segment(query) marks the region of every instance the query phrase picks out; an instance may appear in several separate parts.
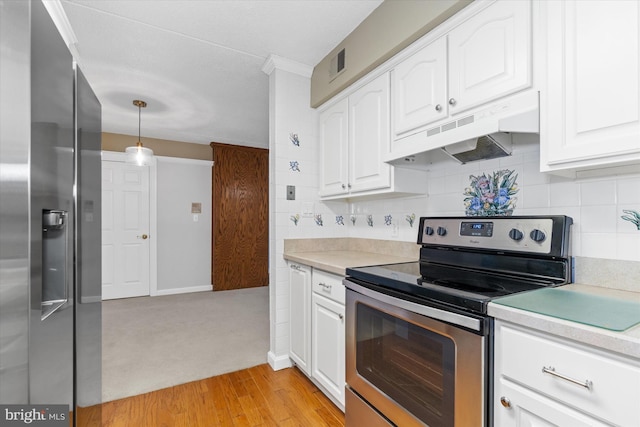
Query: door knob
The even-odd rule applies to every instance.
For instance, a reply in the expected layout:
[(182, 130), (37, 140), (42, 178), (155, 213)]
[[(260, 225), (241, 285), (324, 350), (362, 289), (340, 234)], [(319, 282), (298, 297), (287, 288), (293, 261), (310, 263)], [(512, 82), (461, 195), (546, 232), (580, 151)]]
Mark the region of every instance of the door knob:
[(503, 395), (500, 399), (500, 403), (501, 403), (503, 407), (507, 408), (511, 408), (511, 403), (509, 399), (504, 396)]
[(141, 239), (145, 240), (149, 237), (148, 236), (147, 234), (143, 234), (142, 236), (137, 236), (137, 238), (143, 238)]

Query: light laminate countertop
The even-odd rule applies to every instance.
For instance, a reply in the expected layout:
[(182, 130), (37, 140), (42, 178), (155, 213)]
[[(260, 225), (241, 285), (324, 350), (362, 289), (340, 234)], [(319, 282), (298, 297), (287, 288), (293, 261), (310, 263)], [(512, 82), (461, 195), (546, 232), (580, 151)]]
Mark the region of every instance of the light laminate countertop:
[[(633, 326), (626, 330), (619, 332), (567, 320), (503, 305), (493, 302), (488, 304), (488, 314), (492, 317), (565, 338), (581, 343), (589, 345), (635, 358), (640, 360), (640, 324)], [(640, 293), (580, 284), (570, 284), (558, 288), (581, 292), (604, 297), (640, 302)]]
[(345, 276), (346, 268), (376, 265), (417, 261), (418, 259), (401, 256), (360, 251), (342, 250), (333, 250), (331, 251), (303, 252), (285, 252), (283, 256), (287, 260), (305, 265), (339, 275)]

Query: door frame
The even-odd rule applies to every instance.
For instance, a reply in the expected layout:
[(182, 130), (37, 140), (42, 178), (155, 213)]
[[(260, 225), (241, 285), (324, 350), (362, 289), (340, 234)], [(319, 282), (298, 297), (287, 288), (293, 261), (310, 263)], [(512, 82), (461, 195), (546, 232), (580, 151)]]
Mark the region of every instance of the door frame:
[[(149, 166), (149, 233), (151, 237), (149, 240), (149, 295), (154, 296), (158, 296), (157, 279), (157, 202), (157, 162), (155, 157), (153, 157)], [(126, 162), (126, 154), (122, 152), (104, 151), (103, 149), (101, 161)]]

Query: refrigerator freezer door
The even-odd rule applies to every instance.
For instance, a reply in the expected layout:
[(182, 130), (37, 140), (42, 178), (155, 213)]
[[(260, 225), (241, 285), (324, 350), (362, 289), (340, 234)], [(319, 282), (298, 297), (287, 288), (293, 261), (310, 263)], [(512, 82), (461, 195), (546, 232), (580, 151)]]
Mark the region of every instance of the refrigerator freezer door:
[[(31, 291), (29, 337), (29, 404), (68, 404), (70, 411), (74, 409), (73, 390), (74, 337), (73, 276), (73, 235), (68, 225), (73, 223), (73, 145), (74, 139), (73, 90), (74, 86), (73, 59), (65, 43), (42, 2), (31, 2), (31, 119), (30, 212), (31, 256), (30, 283)], [(51, 231), (51, 238), (44, 237), (43, 216), (44, 211), (64, 211), (66, 227)], [(43, 320), (42, 302), (50, 298), (65, 296), (71, 296)], [(52, 215), (46, 215), (47, 222), (51, 219)], [(45, 260), (50, 265), (42, 265)]]

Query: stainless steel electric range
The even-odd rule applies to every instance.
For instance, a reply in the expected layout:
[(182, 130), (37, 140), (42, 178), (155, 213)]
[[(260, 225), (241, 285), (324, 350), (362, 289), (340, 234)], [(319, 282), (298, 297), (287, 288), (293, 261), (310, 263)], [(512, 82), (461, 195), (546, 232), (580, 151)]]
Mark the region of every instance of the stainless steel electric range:
[(421, 245), (419, 261), (414, 262), (347, 269), (346, 342), (346, 375), (347, 379), (346, 426), (430, 426), (434, 427), (491, 426), (492, 319), (487, 314), (487, 303), (498, 297), (571, 282), (570, 230), (573, 219), (565, 216), (479, 217), (420, 217), (417, 243)]

